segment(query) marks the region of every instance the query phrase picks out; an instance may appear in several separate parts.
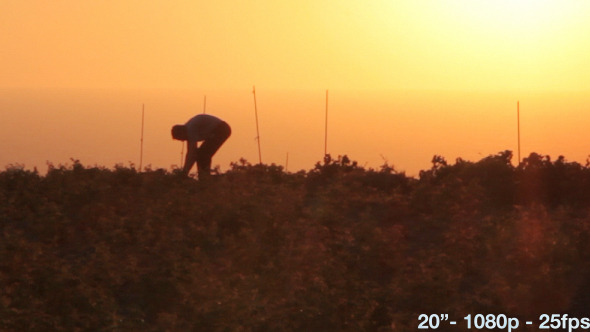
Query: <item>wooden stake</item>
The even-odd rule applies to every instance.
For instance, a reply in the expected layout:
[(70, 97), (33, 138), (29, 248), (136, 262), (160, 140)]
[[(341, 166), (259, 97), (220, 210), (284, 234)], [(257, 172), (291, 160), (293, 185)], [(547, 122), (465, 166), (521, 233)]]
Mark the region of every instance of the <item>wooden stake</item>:
[(260, 141), (259, 128), (258, 119), (257, 108), (256, 95), (255, 86), (253, 86), (254, 105), (255, 111), (256, 126), (257, 134), (256, 138), (258, 145), (259, 164), (262, 164), (261, 153)]
[(203, 109), (203, 113), (206, 114), (206, 94), (204, 97)]
[(181, 141), (181, 150), (180, 163), (180, 167), (183, 167), (184, 155), (183, 157), (184, 147), (184, 143), (185, 145), (184, 141)]
[(140, 156), (139, 169), (140, 173), (142, 169), (143, 156), (143, 152), (144, 132), (144, 116), (145, 106), (146, 105), (142, 104), (142, 115), (141, 130), (140, 149)]
[(518, 164), (522, 163), (521, 162), (521, 151), (520, 132), (520, 122), (519, 105), (519, 101), (517, 101), (517, 130), (518, 148)]
[(326, 95), (325, 114), (325, 137), (324, 152), (324, 156), (327, 156), (327, 147), (328, 129), (328, 90), (326, 90)]
[(288, 151), (286, 155), (285, 171), (286, 172), (288, 172), (289, 154)]

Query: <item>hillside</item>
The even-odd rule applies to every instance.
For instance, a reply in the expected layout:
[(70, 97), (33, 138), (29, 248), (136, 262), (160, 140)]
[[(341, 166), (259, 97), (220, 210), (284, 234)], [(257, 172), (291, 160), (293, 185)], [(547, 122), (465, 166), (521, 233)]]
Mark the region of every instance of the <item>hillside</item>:
[(459, 322), (467, 315), (498, 313), (536, 321), (541, 313), (568, 313), (574, 316), (588, 315), (588, 300), (582, 294), (589, 289), (590, 263), (590, 167), (533, 153), (517, 167), (512, 166), (510, 150), (473, 162), (458, 160), (453, 164), (436, 155), (431, 169), (422, 171), (419, 178), (408, 177), (387, 165), (378, 170), (364, 169), (345, 157), (318, 163), (312, 170), (289, 174), (276, 165), (251, 165), (243, 160), (232, 165), (230, 170), (203, 183), (162, 169), (139, 171), (118, 165), (113, 169), (85, 166), (76, 161), (66, 166), (51, 166), (45, 176), (13, 166), (0, 173), (0, 329), (11, 331), (79, 330), (118, 331), (415, 331), (419, 314), (446, 314)]

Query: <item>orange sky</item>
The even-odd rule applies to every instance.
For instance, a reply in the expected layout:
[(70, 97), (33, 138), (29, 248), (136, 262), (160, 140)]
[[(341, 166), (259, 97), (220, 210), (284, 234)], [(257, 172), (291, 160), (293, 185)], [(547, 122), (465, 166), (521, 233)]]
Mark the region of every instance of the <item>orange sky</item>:
[[(229, 142), (219, 160), (224, 168), (228, 161), (244, 156), (254, 162), (257, 154), (250, 151), (252, 136), (252, 84), (261, 92), (259, 102), (267, 132), (267, 150), (268, 162), (283, 163), (288, 150), (295, 167), (308, 168), (321, 157), (323, 144), (323, 98), (326, 88), (331, 90), (331, 148), (377, 167), (383, 157), (412, 172), (427, 166), (433, 153), (474, 159), (506, 149), (516, 150), (513, 124), (516, 100), (522, 100), (525, 132), (529, 134), (525, 152), (562, 153), (570, 159), (583, 161), (590, 151), (587, 145), (588, 101), (584, 93), (590, 89), (590, 20), (590, 1), (501, 0), (479, 1), (466, 0), (430, 1), (403, 0), (357, 1), (350, 0), (254, 1), (22, 1), (4, 0), (0, 2), (0, 46), (0, 86), (6, 120), (0, 126), (3, 154), (0, 163), (33, 162), (32, 147), (41, 138), (33, 134), (18, 138), (8, 126), (34, 121), (38, 113), (23, 118), (25, 104), (17, 102), (12, 89), (120, 89), (164, 92), (184, 88), (175, 103), (146, 105), (163, 127), (183, 122), (200, 109), (203, 95), (209, 95), (211, 111), (231, 121), (236, 142)], [(63, 139), (59, 120), (45, 130), (56, 132), (56, 145), (83, 139), (87, 129)], [(140, 94), (136, 100), (103, 106), (135, 112), (150, 98)], [(169, 167), (174, 142), (157, 144), (158, 164)], [(281, 136), (280, 132), (302, 133), (293, 127), (310, 130), (296, 140)], [(71, 112), (78, 111), (71, 95), (60, 105)], [(440, 142), (425, 133), (429, 130), (444, 131), (446, 139)], [(40, 104), (27, 104), (41, 113), (49, 101), (37, 95)], [(116, 132), (121, 125), (112, 118), (100, 123)], [(83, 147), (72, 147), (66, 152), (74, 157), (89, 152)], [(55, 150), (42, 160), (67, 161)], [(132, 141), (128, 146), (129, 154), (136, 149), (135, 135), (118, 137)], [(305, 156), (305, 145), (319, 146), (312, 156)], [(122, 151), (118, 160), (123, 163), (132, 158)], [(299, 117), (309, 111), (314, 124)], [(153, 140), (169, 140), (168, 131)], [(96, 105), (90, 96), (81, 104)], [(109, 167), (111, 159), (95, 159)], [(64, 120), (77, 118), (69, 113), (63, 113)]]
[(433, 1), (398, 0), (356, 1), (352, 0), (254, 1), (74, 1), (3, 0), (0, 5), (3, 15), (0, 25), (1, 64), (0, 87), (144, 87), (167, 88), (240, 88), (254, 84), (271, 88), (331, 88), (494, 89), (587, 89), (590, 69), (586, 62), (589, 57), (590, 4), (586, 1), (501, 0), (480, 1), (462, 0)]

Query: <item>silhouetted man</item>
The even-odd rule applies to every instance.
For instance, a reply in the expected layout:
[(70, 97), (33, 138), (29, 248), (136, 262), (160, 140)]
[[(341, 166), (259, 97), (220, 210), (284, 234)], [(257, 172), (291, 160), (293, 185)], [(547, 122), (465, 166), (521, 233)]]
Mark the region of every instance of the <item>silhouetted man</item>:
[[(214, 116), (206, 114), (199, 114), (192, 118), (185, 125), (176, 125), (172, 127), (172, 138), (178, 140), (187, 141), (187, 152), (183, 169), (183, 173), (187, 176), (195, 161), (197, 165), (199, 179), (203, 179), (209, 175), (212, 161), (212, 157), (231, 134), (231, 128), (226, 122)], [(199, 148), (197, 145), (199, 141), (203, 141)]]

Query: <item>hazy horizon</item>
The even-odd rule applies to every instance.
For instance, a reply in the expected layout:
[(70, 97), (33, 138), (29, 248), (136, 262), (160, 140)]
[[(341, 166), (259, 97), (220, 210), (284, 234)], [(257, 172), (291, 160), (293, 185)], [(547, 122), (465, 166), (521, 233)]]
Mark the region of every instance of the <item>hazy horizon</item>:
[[(385, 162), (413, 176), (430, 167), (433, 154), (441, 155), (451, 162), (458, 158), (473, 161), (508, 149), (514, 152), (513, 164), (517, 164), (516, 101), (520, 100), (521, 122), (521, 158), (532, 152), (549, 155), (554, 159), (560, 155), (583, 164), (588, 156), (586, 144), (590, 137), (580, 119), (590, 103), (590, 98), (583, 92), (548, 93), (449, 91), (444, 92), (391, 90), (387, 91), (329, 90), (328, 125), (328, 152), (334, 157), (345, 154), (365, 167), (377, 168)], [(56, 165), (70, 163), (71, 158), (80, 160), (83, 164), (110, 167), (118, 164), (139, 166), (142, 105), (145, 105), (145, 120), (143, 166), (168, 169), (181, 163), (181, 143), (170, 138), (170, 127), (202, 112), (206, 95), (206, 112), (224, 118), (233, 128), (232, 136), (214, 157), (213, 164), (226, 171), (231, 163), (243, 158), (254, 164), (258, 162), (253, 96), (250, 89), (209, 92), (196, 90), (118, 89), (0, 89), (0, 107), (5, 115), (0, 136), (2, 154), (0, 165), (19, 164), (45, 172), (47, 161)], [(263, 163), (287, 166), (289, 171), (308, 170), (321, 160), (324, 152), (325, 90), (267, 90), (256, 87)]]

